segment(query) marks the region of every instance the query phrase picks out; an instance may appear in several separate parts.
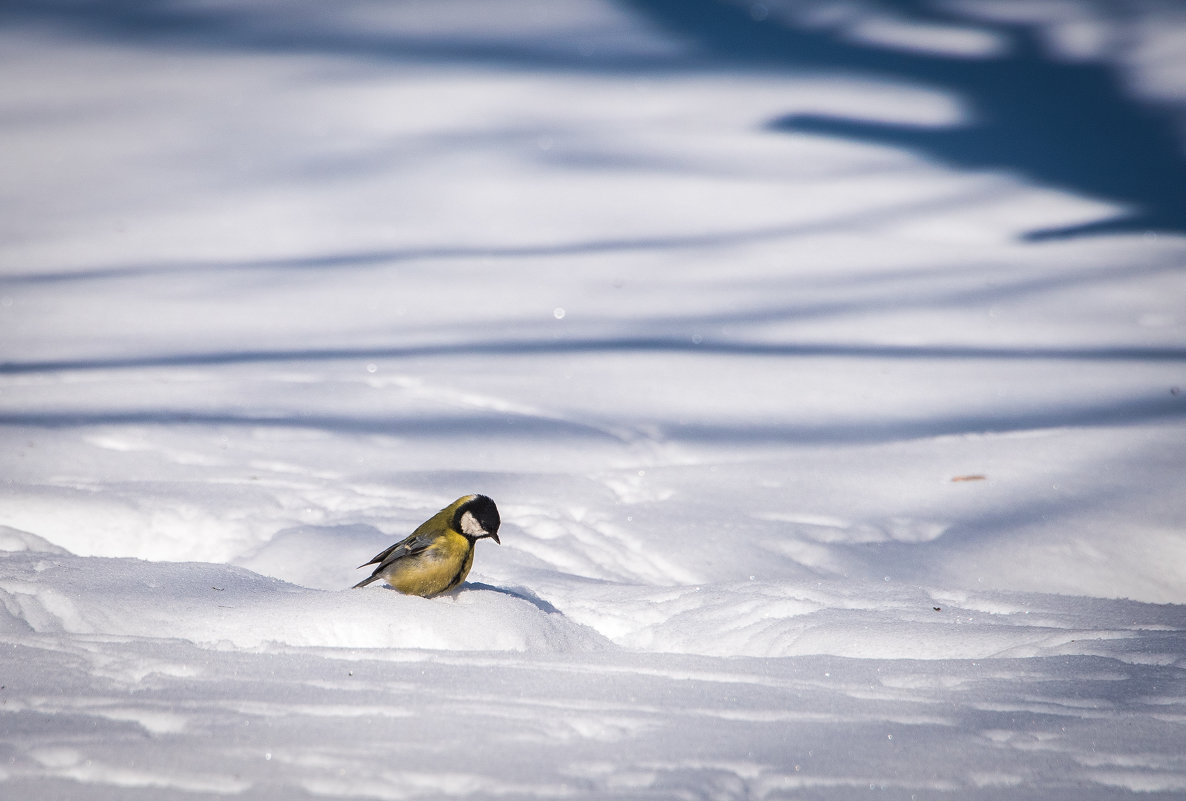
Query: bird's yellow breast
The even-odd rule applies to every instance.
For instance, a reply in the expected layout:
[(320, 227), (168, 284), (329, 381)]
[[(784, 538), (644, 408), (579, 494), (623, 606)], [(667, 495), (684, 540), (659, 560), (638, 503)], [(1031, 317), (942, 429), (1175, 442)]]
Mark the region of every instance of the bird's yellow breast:
[(384, 574), (386, 582), (400, 592), (428, 597), (451, 590), (466, 579), (472, 565), (474, 553), (474, 543), (450, 529), (421, 553), (396, 560)]

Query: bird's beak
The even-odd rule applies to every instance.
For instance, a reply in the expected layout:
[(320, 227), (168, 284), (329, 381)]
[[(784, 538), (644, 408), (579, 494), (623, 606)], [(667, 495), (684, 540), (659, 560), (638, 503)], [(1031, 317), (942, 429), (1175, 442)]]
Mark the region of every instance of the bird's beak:
[(487, 536), (494, 539), (496, 543), (501, 544), (501, 542), (497, 534), (498, 533), (491, 533)]

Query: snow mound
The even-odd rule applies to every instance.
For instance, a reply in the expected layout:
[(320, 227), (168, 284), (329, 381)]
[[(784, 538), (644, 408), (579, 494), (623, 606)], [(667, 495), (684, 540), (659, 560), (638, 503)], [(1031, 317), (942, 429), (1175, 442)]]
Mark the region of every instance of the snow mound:
[(784, 657), (822, 655), (867, 659), (975, 659), (1097, 655), (1140, 664), (1186, 664), (1186, 650), (1180, 638), (1182, 611), (1180, 606), (1035, 594), (946, 592), (911, 586), (879, 586), (862, 581), (820, 581), (807, 583), (747, 582), (659, 588), (591, 583), (567, 595), (559, 584), (544, 592), (569, 618), (589, 626), (622, 647), (641, 651), (716, 656)]
[(74, 556), (25, 531), (0, 531), (0, 544), (10, 552), (0, 564), (0, 631), (187, 641), (207, 648), (273, 651), (300, 648), (563, 652), (610, 650), (720, 657), (788, 657), (823, 655), (863, 659), (987, 659), (1080, 655), (1109, 657), (1133, 664), (1186, 665), (1180, 606), (1035, 594), (928, 590), (923, 587), (842, 580), (777, 582), (757, 581), (659, 587), (538, 574), (522, 584), (467, 583), (454, 593), (431, 599), (406, 596), (377, 585), (359, 590), (309, 588), (231, 565)]
[(584, 627), (572, 622), (545, 603), (517, 593), (469, 584), (449, 595), (433, 599), (410, 597), (379, 587), (329, 592), (304, 588), (240, 568), (202, 563), (155, 563), (132, 559), (81, 558), (59, 553), (13, 553), (0, 563), (0, 631), (186, 640), (205, 647), (273, 650), (288, 647), (322, 647), (368, 649), (399, 648), (493, 651), (566, 651), (602, 647), (605, 641)]
[(0, 552), (19, 552), (24, 551), (59, 554), (67, 554), (68, 551), (33, 533), (10, 527), (0, 525)]

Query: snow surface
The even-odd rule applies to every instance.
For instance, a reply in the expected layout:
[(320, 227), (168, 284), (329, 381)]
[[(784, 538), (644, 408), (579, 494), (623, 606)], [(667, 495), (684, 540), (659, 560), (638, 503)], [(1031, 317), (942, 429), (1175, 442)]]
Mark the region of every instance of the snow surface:
[[(1185, 17), (1176, 2), (733, 3), (575, 0), (80, 3), (15, 1), (0, 9), (0, 798), (1179, 799), (1186, 796), (1186, 227)], [(481, 542), (468, 584), (437, 600), (351, 586), (361, 563), (457, 496), (486, 492), (500, 503), (503, 545)]]

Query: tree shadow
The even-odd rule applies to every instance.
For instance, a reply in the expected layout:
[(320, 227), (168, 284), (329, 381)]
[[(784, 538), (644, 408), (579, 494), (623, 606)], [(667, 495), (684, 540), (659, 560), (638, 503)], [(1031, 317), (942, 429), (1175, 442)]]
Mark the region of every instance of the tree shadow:
[(1179, 363), (1186, 361), (1186, 348), (1152, 345), (1011, 347), (1007, 346), (749, 342), (734, 340), (689, 340), (680, 336), (624, 336), (611, 337), (573, 337), (560, 340), (535, 338), (490, 340), (387, 347), (338, 347), (297, 349), (214, 351), (153, 355), (142, 355), (0, 362), (0, 375), (55, 373), (66, 371), (95, 371), (313, 362), (361, 361), (478, 356), (501, 356), (657, 353), (796, 358), (824, 358), (965, 361), (970, 360), (1044, 360), (1074, 362), (1113, 361)]
[[(627, 73), (639, 70), (670, 67), (670, 59), (627, 45), (588, 50), (587, 34), (575, 27), (561, 27), (549, 36), (521, 36), (503, 26), (458, 26), (470, 32), (444, 33), (445, 25), (430, 34), (387, 26), (371, 26), (348, 13), (369, 2), (327, 4), (316, 2), (291, 2), (281, 12), (267, 4), (199, 4), (161, 0), (6, 0), (0, 4), (0, 22), (45, 24), (80, 37), (104, 39), (131, 44), (149, 44), (200, 51), (242, 51), (281, 55), (315, 55), (394, 63), (465, 63), (534, 70), (567, 70)], [(484, 13), (479, 4), (464, 4), (455, 13), (475, 17)]]
[(934, 88), (961, 99), (972, 114), (962, 125), (941, 128), (812, 114), (786, 114), (768, 121), (768, 129), (778, 132), (827, 135), (907, 149), (962, 170), (997, 170), (1122, 207), (1123, 212), (1108, 218), (1065, 227), (1030, 231), (1025, 238), (1035, 240), (1091, 234), (1156, 230), (1186, 233), (1186, 162), (1172, 110), (1134, 97), (1117, 65), (1104, 58), (1075, 61), (1060, 59), (1041, 44), (1038, 25), (985, 20), (952, 6), (913, 0), (874, 0), (864, 14), (885, 13), (909, 24), (957, 26), (989, 35), (1004, 45), (1000, 54), (968, 57), (930, 49), (909, 50), (854, 38), (839, 27), (798, 22), (790, 16), (754, 12), (760, 7), (734, 0), (617, 0), (619, 5), (688, 46), (680, 50), (654, 51), (626, 46), (581, 52), (579, 29), (566, 29), (554, 36), (413, 35), (348, 25), (310, 3), (280, 15), (253, 8), (114, 0), (80, 3), (63, 0), (12, 0), (0, 6), (0, 20), (48, 24), (86, 36), (190, 48), (287, 54), (302, 53), (401, 63), (478, 63), (518, 69), (634, 74), (719, 70), (756, 70), (789, 73), (859, 74)]
[[(1125, 397), (1089, 398), (1078, 403), (995, 412), (984, 411), (940, 416), (932, 414), (906, 419), (888, 417), (820, 423), (791, 421), (757, 424), (747, 421), (702, 423), (644, 422), (649, 436), (668, 442), (710, 445), (855, 445), (973, 434), (1026, 432), (1069, 426), (1081, 428), (1110, 427), (1186, 419), (1186, 397), (1167, 392), (1163, 395), (1140, 393)], [(233, 410), (152, 409), (148, 410), (89, 409), (76, 411), (17, 411), (0, 413), (0, 427), (63, 429), (102, 426), (185, 426), (223, 428), (312, 430), (336, 434), (394, 436), (405, 438), (452, 438), (469, 442), (486, 439), (588, 442), (599, 441), (627, 445), (632, 437), (625, 433), (641, 422), (626, 415), (601, 424), (539, 416), (504, 413), (463, 413), (451, 415), (359, 415), (301, 411), (278, 411), (267, 415)]]
[(880, 4), (916, 22), (968, 26), (991, 34), (1006, 45), (1002, 55), (972, 59), (925, 51), (906, 51), (844, 38), (834, 29), (799, 27), (769, 18), (757, 22), (749, 8), (717, 0), (622, 0), (623, 4), (673, 32), (697, 42), (711, 60), (795, 70), (854, 72), (935, 87), (961, 99), (971, 109), (971, 118), (959, 126), (940, 128), (818, 115), (790, 114), (769, 121), (771, 131), (828, 135), (904, 148), (959, 169), (990, 169), (1019, 174), (1035, 182), (1120, 205), (1128, 210), (1111, 218), (1061, 228), (1030, 231), (1025, 238), (1033, 240), (1113, 232), (1157, 230), (1186, 232), (1186, 163), (1171, 111), (1134, 98), (1117, 66), (1102, 60), (1073, 62), (1057, 59), (1042, 46), (1036, 26), (985, 21), (918, 2)]

